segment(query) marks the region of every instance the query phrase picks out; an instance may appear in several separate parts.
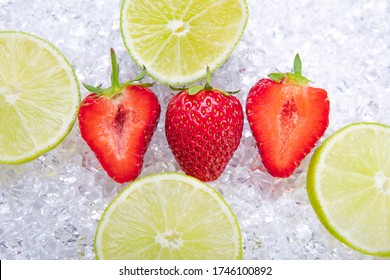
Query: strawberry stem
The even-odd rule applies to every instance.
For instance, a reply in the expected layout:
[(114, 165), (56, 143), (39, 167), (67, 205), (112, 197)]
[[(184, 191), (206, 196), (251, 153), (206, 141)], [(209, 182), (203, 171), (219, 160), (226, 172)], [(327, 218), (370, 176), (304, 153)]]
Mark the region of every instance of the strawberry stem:
[(278, 83), (288, 83), (295, 84), (301, 86), (305, 86), (311, 81), (302, 75), (302, 63), (299, 54), (297, 53), (294, 59), (294, 63), (293, 67), (294, 71), (292, 72), (283, 73), (279, 72), (271, 73), (268, 76), (270, 79)]
[(206, 74), (205, 78), (206, 80), (204, 86), (198, 85), (194, 85), (190, 87), (176, 87), (170, 86), (171, 91), (172, 90), (177, 90), (182, 91), (186, 90), (189, 95), (194, 95), (198, 93), (203, 90), (214, 90), (219, 92), (226, 96), (229, 96), (237, 93), (241, 90), (233, 91), (223, 91), (225, 90), (215, 88), (211, 86), (211, 72), (209, 67), (207, 65), (206, 70)]
[(124, 83), (120, 83), (119, 78), (119, 66), (117, 62), (117, 58), (115, 52), (112, 47), (110, 50), (110, 55), (112, 68), (111, 79), (111, 87), (104, 89), (100, 85), (96, 87), (83, 83), (84, 87), (89, 91), (94, 93), (98, 96), (104, 96), (108, 98), (114, 97), (115, 95), (120, 94), (125, 87), (133, 85), (137, 85), (143, 87), (149, 87), (154, 85), (154, 83), (142, 83), (141, 81), (145, 76), (147, 72), (145, 67), (143, 66), (140, 74), (139, 74), (133, 79)]
[(113, 91), (117, 91), (120, 89), (119, 80), (119, 65), (118, 65), (116, 56), (115, 52), (113, 48), (111, 48), (110, 51), (111, 60), (112, 70), (111, 79), (112, 85), (112, 89)]
[(303, 74), (302, 73), (302, 65), (300, 57), (298, 53), (297, 53), (294, 59), (294, 72), (299, 75)]
[(206, 69), (206, 82), (204, 86), (205, 91), (206, 90), (210, 90), (214, 88), (210, 85), (211, 81), (211, 72), (209, 66), (207, 66)]

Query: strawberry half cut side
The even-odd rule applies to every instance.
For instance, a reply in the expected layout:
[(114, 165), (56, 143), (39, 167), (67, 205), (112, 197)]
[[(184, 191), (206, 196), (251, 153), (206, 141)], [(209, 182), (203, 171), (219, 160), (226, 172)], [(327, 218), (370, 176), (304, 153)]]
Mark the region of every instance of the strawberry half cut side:
[(144, 68), (140, 75), (134, 79), (125, 83), (119, 83), (119, 68), (116, 59), (115, 53), (111, 48), (111, 57), (113, 70), (111, 79), (113, 85), (105, 90), (98, 87), (94, 87), (84, 84), (87, 89), (94, 92), (84, 99), (81, 104), (78, 117), (80, 130), (82, 137), (90, 147), (109, 176), (119, 183), (129, 182), (133, 180), (138, 176), (142, 169), (144, 155), (148, 147), (158, 123), (161, 109), (158, 99), (152, 90), (148, 89), (151, 84), (139, 82), (145, 75), (146, 71)]
[(294, 61), (294, 73), (273, 73), (269, 75), (270, 79), (264, 78), (257, 82), (251, 89), (247, 97), (246, 112), (249, 124), (264, 165), (270, 174), (276, 177), (289, 177), (300, 164), (305, 157), (313, 148), (317, 142), (323, 135), (327, 128), (329, 123), (329, 114), (330, 106), (327, 92), (323, 89), (308, 86), (309, 80), (301, 75), (301, 62), (298, 54)]

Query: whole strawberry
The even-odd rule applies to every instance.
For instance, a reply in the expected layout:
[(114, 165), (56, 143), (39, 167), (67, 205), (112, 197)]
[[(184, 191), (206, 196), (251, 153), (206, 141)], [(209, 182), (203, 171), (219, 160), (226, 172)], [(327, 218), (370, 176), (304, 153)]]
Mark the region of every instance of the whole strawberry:
[(247, 98), (246, 109), (247, 118), (264, 165), (270, 174), (276, 177), (287, 177), (291, 175), (305, 157), (312, 149), (328, 127), (329, 119), (329, 111), (330, 107), (327, 92), (323, 89), (308, 86), (309, 80), (301, 75), (302, 64), (298, 54), (297, 54), (294, 61), (294, 73), (273, 73), (269, 75), (269, 79), (262, 79), (255, 84), (250, 91)]
[(112, 86), (106, 89), (84, 85), (88, 90), (94, 92), (86, 97), (81, 103), (78, 118), (81, 135), (92, 150), (96, 155), (103, 168), (106, 170), (107, 174), (117, 182), (122, 183), (134, 180), (138, 176), (141, 171), (143, 163), (143, 158), (157, 125), (160, 114), (160, 104), (155, 94), (148, 87), (152, 84), (141, 83), (140, 80), (145, 76), (145, 69), (136, 79), (123, 83), (119, 83), (119, 68), (116, 59), (115, 51), (111, 48), (112, 74)]
[(200, 86), (195, 86), (191, 88), (180, 92), (169, 102), (166, 114), (165, 130), (168, 143), (176, 159), (185, 173), (204, 181), (213, 181), (219, 178), (239, 145), (242, 134), (243, 126), (243, 110), (241, 104), (238, 99), (223, 91), (210, 86), (211, 73), (207, 70), (206, 83), (204, 87)]

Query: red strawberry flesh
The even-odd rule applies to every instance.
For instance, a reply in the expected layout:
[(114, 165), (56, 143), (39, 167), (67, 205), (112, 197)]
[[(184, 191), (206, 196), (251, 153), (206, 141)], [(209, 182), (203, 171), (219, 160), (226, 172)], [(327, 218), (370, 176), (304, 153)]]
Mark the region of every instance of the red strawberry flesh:
[(83, 138), (90, 147), (109, 176), (113, 178), (116, 182), (122, 183), (134, 180), (139, 174), (142, 168), (144, 155), (147, 149), (157, 125), (160, 114), (160, 104), (154, 92), (147, 88), (153, 84), (139, 82), (146, 74), (145, 68), (136, 78), (125, 83), (119, 83), (119, 67), (117, 63), (115, 52), (111, 48), (111, 62), (112, 64), (111, 87), (104, 89), (84, 84), (85, 88), (93, 92), (84, 99), (81, 103), (78, 116), (80, 131)]
[(102, 166), (107, 172), (109, 176), (119, 183), (130, 181), (138, 176), (143, 163), (143, 158), (157, 124), (160, 112), (160, 107), (156, 96), (151, 90), (138, 86), (127, 86), (122, 93), (110, 99), (91, 94), (83, 101), (80, 107), (79, 120), (81, 135), (95, 153), (99, 160)]
[(322, 89), (294, 83), (285, 78), (281, 82), (277, 82), (270, 79), (262, 79), (253, 86), (248, 95), (246, 107), (248, 120), (260, 154), (264, 165), (270, 174), (276, 177), (286, 177), (290, 176), (324, 133), (328, 125), (328, 118), (330, 106), (326, 91)]

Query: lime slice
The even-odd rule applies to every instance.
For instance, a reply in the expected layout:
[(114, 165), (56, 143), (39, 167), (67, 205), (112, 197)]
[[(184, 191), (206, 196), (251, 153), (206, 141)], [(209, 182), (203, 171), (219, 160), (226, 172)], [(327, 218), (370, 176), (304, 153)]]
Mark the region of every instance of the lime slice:
[(0, 163), (13, 164), (29, 161), (41, 155), (56, 146), (70, 131), (76, 118), (80, 100), (79, 87), (74, 71), (61, 53), (53, 46), (47, 42), (35, 36), (23, 32), (11, 31), (2, 31), (0, 35)]
[(122, 3), (120, 20), (122, 37), (128, 51), (139, 66), (144, 65), (152, 77), (159, 82), (172, 85), (186, 84), (200, 79), (205, 76), (207, 65), (213, 71), (226, 60), (233, 50), (243, 34), (248, 18), (248, 8), (245, 0), (226, 0), (222, 1), (208, 0), (158, 0), (154, 1), (148, 0), (126, 0)]
[(97, 259), (220, 259), (242, 259), (242, 245), (239, 225), (235, 216), (220, 194), (208, 185), (190, 176), (176, 173), (163, 173), (144, 177), (133, 182), (114, 199), (106, 209), (98, 225), (95, 238), (95, 250)]
[(390, 256), (390, 126), (373, 123), (356, 123), (343, 128), (327, 139), (323, 144), (314, 154), (309, 165), (307, 181), (307, 189), (311, 204), (324, 226), (338, 239), (356, 250), (366, 254), (381, 256)]

